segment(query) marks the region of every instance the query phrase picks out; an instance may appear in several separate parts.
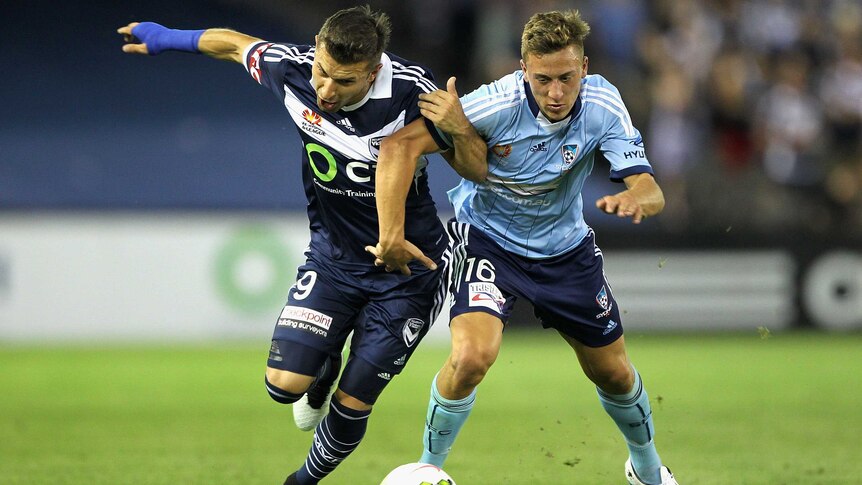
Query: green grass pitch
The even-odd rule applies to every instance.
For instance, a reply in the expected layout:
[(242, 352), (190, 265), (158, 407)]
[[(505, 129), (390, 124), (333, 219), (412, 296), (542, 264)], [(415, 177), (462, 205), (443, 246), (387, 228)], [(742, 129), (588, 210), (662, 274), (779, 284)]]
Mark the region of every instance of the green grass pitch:
[[(290, 408), (270, 401), (262, 385), (267, 343), (150, 347), (0, 346), (0, 484), (127, 484), (277, 484), (303, 461), (312, 435), (294, 429)], [(779, 333), (766, 337), (754, 332), (744, 335), (628, 335), (629, 354), (641, 372), (652, 400), (659, 452), (683, 485), (862, 484), (862, 334)], [(461, 485), (508, 484), (625, 484), (622, 468), (626, 455), (622, 439), (597, 402), (594, 389), (583, 376), (566, 344), (552, 332), (512, 332), (506, 334), (500, 357), (480, 389), (477, 404), (445, 467)], [(447, 353), (446, 345), (427, 345), (419, 349), (403, 375), (395, 379), (376, 407), (364, 442), (327, 481), (333, 484), (377, 484), (392, 467), (418, 459), (429, 383)]]

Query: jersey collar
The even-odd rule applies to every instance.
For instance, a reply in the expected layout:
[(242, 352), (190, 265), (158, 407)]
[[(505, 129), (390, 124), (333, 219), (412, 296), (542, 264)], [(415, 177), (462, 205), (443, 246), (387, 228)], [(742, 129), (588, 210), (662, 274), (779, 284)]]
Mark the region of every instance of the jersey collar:
[(361, 107), (370, 99), (387, 99), (392, 97), (392, 78), (393, 74), (392, 61), (386, 53), (383, 53), (381, 57), (382, 66), (376, 78), (368, 92), (362, 100), (352, 105), (342, 107), (341, 110), (346, 111), (353, 111)]
[(581, 110), (582, 106), (582, 101), (579, 95), (574, 106), (566, 118), (556, 122), (550, 122), (540, 110), (540, 109), (531, 91), (530, 86), (526, 78), (522, 80), (529, 108), (539, 124), (543, 127), (551, 131), (555, 131), (567, 125), (572, 120), (577, 117)]

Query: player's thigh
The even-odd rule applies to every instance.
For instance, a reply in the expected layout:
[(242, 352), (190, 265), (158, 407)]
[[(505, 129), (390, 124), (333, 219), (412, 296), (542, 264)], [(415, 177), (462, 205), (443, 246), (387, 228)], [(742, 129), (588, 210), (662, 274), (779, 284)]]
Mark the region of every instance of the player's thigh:
[[(295, 285), (290, 289), (287, 301), (275, 324), (267, 367), (304, 376), (314, 376), (327, 357), (340, 353), (364, 302), (364, 295), (338, 282), (338, 275), (320, 267), (309, 260), (299, 268)], [(292, 374), (283, 374), (289, 378)]]
[(460, 366), (464, 363), (474, 362), (476, 366), (490, 366), (496, 360), (501, 346), (504, 326), (502, 321), (498, 316), (482, 311), (463, 313), (453, 318), (450, 323), (451, 342), (452, 346), (451, 353), (451, 360), (453, 365)]
[[(399, 276), (400, 281), (394, 287), (379, 291), (362, 309), (355, 321), (348, 361), (339, 384), (339, 390), (368, 404), (373, 404), (381, 392), (396, 375), (400, 374), (435, 320), (442, 306), (445, 293), (445, 282), (442, 278), (446, 271), (442, 269), (412, 275), (405, 280)], [(385, 288), (385, 282), (377, 287)]]

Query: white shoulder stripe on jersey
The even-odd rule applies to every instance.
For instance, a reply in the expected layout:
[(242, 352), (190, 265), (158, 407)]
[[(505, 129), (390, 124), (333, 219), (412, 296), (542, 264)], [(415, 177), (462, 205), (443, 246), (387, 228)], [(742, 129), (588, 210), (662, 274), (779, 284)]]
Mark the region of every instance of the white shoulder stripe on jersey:
[(596, 88), (588, 86), (585, 86), (584, 95), (603, 99), (609, 102), (618, 108), (622, 112), (625, 114), (631, 124), (631, 118), (623, 101), (617, 94), (610, 90), (605, 88)]
[(462, 105), (462, 109), (466, 110), (478, 104), (495, 100), (504, 101), (513, 98), (520, 98), (522, 94), (522, 91), (518, 90), (506, 91), (498, 93), (487, 94), (473, 99)]
[(420, 68), (412, 66), (406, 66), (392, 60), (392, 71), (394, 75), (406, 76), (401, 79), (413, 78), (419, 82), (425, 82), (431, 90), (435, 90), (436, 88), (431, 80), (426, 75), (425, 71)]
[(464, 109), (465, 114), (468, 118), (473, 115), (481, 112), (487, 109), (495, 109), (495, 112), (500, 110), (495, 108), (503, 104), (505, 107), (520, 104), (521, 98), (518, 93), (510, 93), (509, 95), (503, 96), (498, 94), (481, 98), (484, 103), (477, 106), (476, 103), (470, 102), (461, 107)]
[(583, 91), (585, 95), (588, 95), (602, 98), (607, 100), (622, 110), (627, 113), (627, 110), (624, 103), (619, 94), (609, 89), (585, 85)]
[(399, 74), (405, 76), (412, 76), (416, 78), (421, 79), (430, 83), (432, 81), (428, 77), (424, 70), (417, 67), (411, 66), (406, 66), (397, 62), (392, 61), (392, 74)]
[(606, 94), (614, 98), (620, 105), (624, 104), (619, 94), (613, 90), (603, 87), (597, 86), (593, 86), (585, 83), (583, 90), (587, 91)]
[[(584, 86), (583, 95), (586, 97), (601, 99), (611, 103), (618, 110), (613, 112), (618, 115), (622, 114), (625, 118), (623, 124), (631, 128), (631, 131), (634, 131), (633, 123), (625, 105), (619, 95), (610, 89), (586, 85)], [(627, 132), (629, 131), (627, 127)]]
[(425, 70), (417, 66), (408, 66), (398, 62), (392, 61), (393, 66), (395, 71), (399, 71), (402, 70), (414, 72), (416, 74), (423, 76), (427, 73)]
[(400, 79), (414, 82), (424, 93), (429, 93), (437, 89), (426, 82), (422, 82), (415, 77), (400, 75), (392, 75), (393, 79)]
[(392, 61), (392, 68), (394, 73), (409, 75), (412, 75), (426, 79), (429, 79), (425, 70), (417, 66), (409, 66), (399, 63), (395, 61)]
[(267, 54), (276, 55), (280, 55), (285, 56), (291, 54), (298, 55), (298, 50), (292, 49), (288, 46), (283, 44), (271, 44), (267, 49)]
[(275, 56), (271, 55), (265, 55), (263, 58), (264, 61), (278, 63), (285, 59), (292, 62), (299, 64), (313, 64), (312, 59), (307, 55), (299, 55), (284, 54)]
[(416, 78), (408, 77), (409, 76), (392, 75), (393, 79), (400, 79), (409, 81), (413, 81), (424, 93), (429, 93), (436, 89), (429, 86), (429, 85), (417, 81)]
[(300, 53), (299, 49), (293, 46), (288, 46), (281, 44), (274, 44), (268, 47), (264, 55), (263, 60), (267, 62), (280, 62), (285, 59), (300, 64), (312, 64), (313, 49), (305, 53)]
[(633, 137), (635, 133), (634, 128), (630, 121), (628, 120), (626, 115), (617, 110), (608, 104), (603, 99), (589, 96), (585, 96), (582, 98), (584, 103), (592, 103), (603, 107), (611, 113), (615, 115), (619, 118), (627, 136)]
[(517, 101), (506, 104), (496, 106), (492, 109), (486, 111), (482, 111), (478, 116), (472, 117), (468, 116), (468, 120), (472, 123), (480, 121), (498, 112), (512, 107), (516, 107), (520, 105), (521, 101), (517, 99)]
[(426, 78), (408, 75), (402, 72), (394, 71), (392, 77), (396, 79), (401, 79), (414, 82), (418, 86), (425, 92), (428, 93), (437, 89), (431, 81)]

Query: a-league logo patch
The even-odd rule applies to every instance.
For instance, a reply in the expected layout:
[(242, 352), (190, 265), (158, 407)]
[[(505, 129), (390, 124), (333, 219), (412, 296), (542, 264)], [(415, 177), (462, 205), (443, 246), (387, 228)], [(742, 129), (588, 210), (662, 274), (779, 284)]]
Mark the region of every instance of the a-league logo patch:
[(316, 126), (320, 126), (322, 120), (321, 116), (317, 113), (311, 110), (305, 109), (302, 114), (303, 118), (312, 125)]
[(562, 168), (566, 170), (572, 167), (575, 162), (576, 162), (579, 148), (577, 144), (572, 144), (568, 145), (564, 145), (562, 149), (562, 155), (563, 161)]
[(596, 301), (603, 309), (608, 310), (609, 308), (609, 300), (606, 287), (603, 285), (600, 291), (596, 296)]

